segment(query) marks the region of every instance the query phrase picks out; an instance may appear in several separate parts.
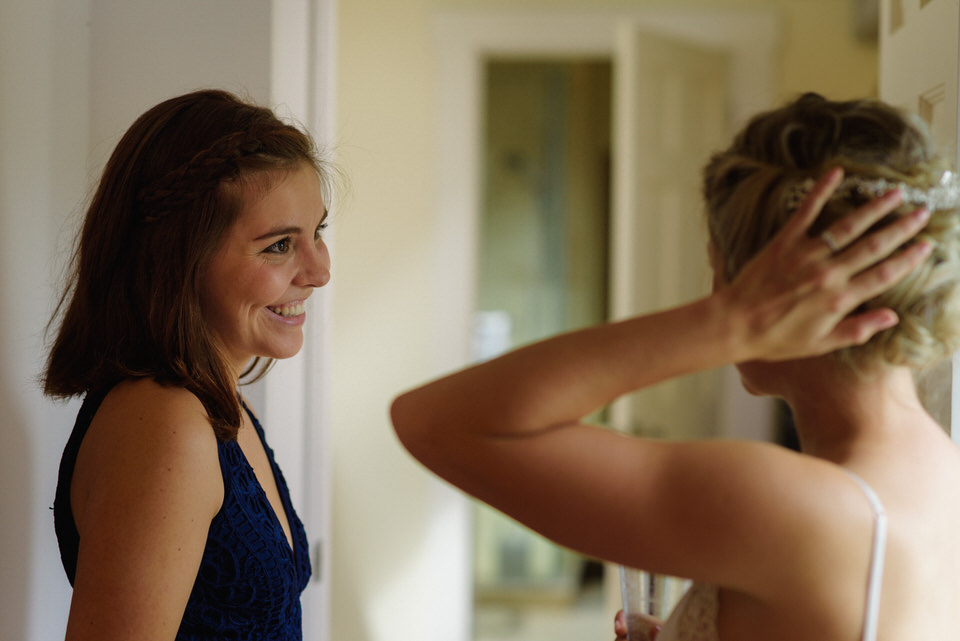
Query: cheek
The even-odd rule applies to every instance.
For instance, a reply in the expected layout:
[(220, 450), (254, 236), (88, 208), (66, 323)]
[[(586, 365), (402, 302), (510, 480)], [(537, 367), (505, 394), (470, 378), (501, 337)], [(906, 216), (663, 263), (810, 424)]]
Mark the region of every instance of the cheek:
[(259, 269), (241, 276), (238, 285), (244, 293), (244, 297), (249, 305), (261, 307), (274, 304), (281, 300), (290, 287), (292, 279), (292, 270), (286, 268), (270, 267)]

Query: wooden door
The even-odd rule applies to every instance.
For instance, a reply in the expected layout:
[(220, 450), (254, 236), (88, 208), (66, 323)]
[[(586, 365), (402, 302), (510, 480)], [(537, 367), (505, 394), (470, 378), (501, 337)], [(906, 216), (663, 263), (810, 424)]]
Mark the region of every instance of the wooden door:
[[(615, 60), (614, 131), (614, 183), (611, 250), (611, 316), (616, 319), (678, 305), (708, 293), (711, 280), (706, 250), (707, 238), (702, 209), (700, 174), (710, 152), (725, 144), (727, 133), (727, 60), (724, 53), (626, 25), (619, 30)], [(672, 380), (624, 398), (613, 407), (611, 418), (617, 428), (642, 435), (670, 438), (692, 438), (715, 434), (719, 389), (719, 372), (711, 371)]]

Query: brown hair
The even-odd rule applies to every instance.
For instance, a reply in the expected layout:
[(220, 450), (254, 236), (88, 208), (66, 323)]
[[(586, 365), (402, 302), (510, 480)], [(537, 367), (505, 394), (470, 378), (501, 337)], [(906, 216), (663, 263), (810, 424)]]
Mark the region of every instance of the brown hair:
[[(234, 379), (201, 312), (200, 277), (242, 208), (246, 185), (262, 187), (305, 162), (316, 170), (326, 191), (330, 188), (330, 174), (307, 133), (278, 119), (270, 110), (248, 103), (225, 91), (203, 90), (166, 100), (141, 115), (126, 132), (111, 155), (85, 217), (71, 265), (71, 271), (50, 326), (60, 320), (43, 376), (44, 392), (51, 396), (64, 398), (110, 388), (122, 379), (149, 377), (165, 384), (180, 385), (195, 394), (204, 406), (218, 439), (234, 439), (242, 418)], [(243, 376), (257, 368), (255, 360)], [(270, 362), (256, 374), (260, 378)]]
[[(735, 139), (730, 148), (714, 155), (705, 169), (703, 187), (710, 238), (723, 260), (726, 280), (732, 279), (749, 259), (767, 243), (789, 217), (787, 193), (802, 180), (819, 177), (832, 166), (843, 167), (847, 176), (884, 179), (924, 189), (934, 186), (951, 164), (937, 154), (922, 122), (878, 100), (830, 101), (816, 94), (805, 94), (785, 107), (755, 116)], [(854, 367), (876, 361), (922, 367), (948, 356), (960, 346), (960, 222), (956, 209), (932, 212), (930, 223), (919, 237), (933, 242), (934, 252), (914, 273), (890, 290), (866, 303), (863, 308), (891, 307), (900, 316), (900, 324), (876, 335), (865, 345), (842, 349), (836, 354)], [(811, 230), (811, 235), (820, 233), (829, 225), (866, 201), (854, 194), (847, 198), (830, 199)], [(879, 227), (917, 208), (907, 202), (882, 220)]]

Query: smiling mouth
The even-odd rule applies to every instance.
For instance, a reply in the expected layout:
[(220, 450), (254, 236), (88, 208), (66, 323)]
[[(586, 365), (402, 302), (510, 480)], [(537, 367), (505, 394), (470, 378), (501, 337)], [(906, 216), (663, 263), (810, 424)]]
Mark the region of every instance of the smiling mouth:
[(280, 316), (285, 317), (292, 317), (301, 315), (305, 313), (305, 303), (301, 301), (291, 303), (287, 303), (277, 306), (268, 306), (267, 309)]

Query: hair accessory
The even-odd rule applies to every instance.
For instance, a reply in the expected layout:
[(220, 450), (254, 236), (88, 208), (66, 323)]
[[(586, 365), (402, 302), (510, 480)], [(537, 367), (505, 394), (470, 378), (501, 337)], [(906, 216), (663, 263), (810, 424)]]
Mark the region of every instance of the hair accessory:
[[(881, 178), (866, 178), (859, 176), (850, 176), (841, 181), (829, 200), (859, 198), (870, 199), (879, 197), (894, 189), (900, 189), (904, 203), (922, 206), (931, 211), (954, 209), (960, 208), (960, 177), (956, 172), (945, 171), (935, 186), (928, 188), (920, 188), (909, 186), (902, 182), (894, 182)], [(790, 187), (783, 199), (787, 211), (794, 211), (811, 191), (815, 183), (811, 177)]]
[(832, 253), (837, 253), (840, 249), (840, 247), (833, 235), (828, 229), (821, 233), (821, 237), (827, 245)]

